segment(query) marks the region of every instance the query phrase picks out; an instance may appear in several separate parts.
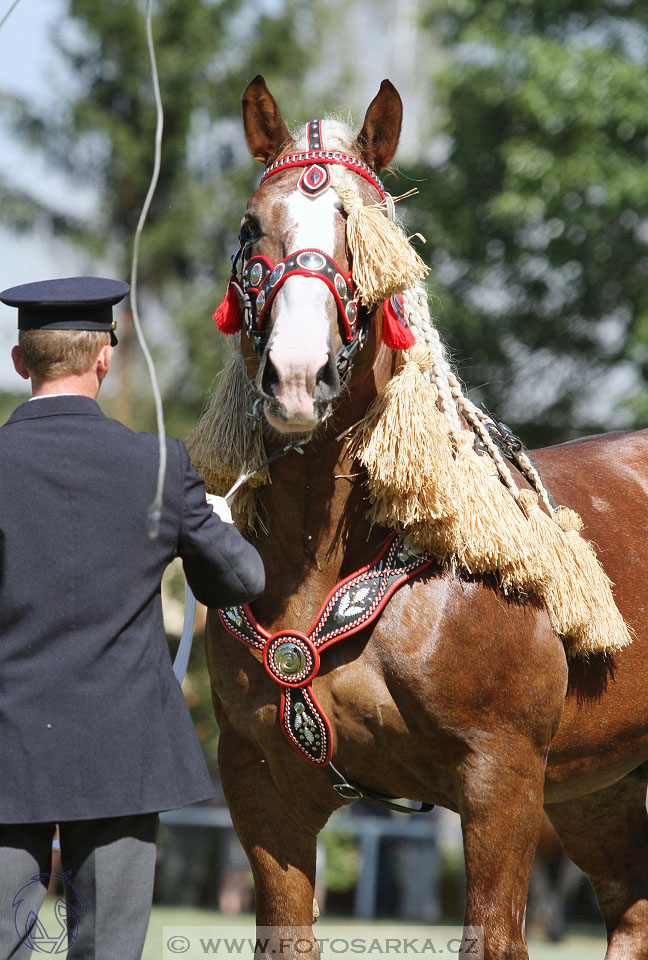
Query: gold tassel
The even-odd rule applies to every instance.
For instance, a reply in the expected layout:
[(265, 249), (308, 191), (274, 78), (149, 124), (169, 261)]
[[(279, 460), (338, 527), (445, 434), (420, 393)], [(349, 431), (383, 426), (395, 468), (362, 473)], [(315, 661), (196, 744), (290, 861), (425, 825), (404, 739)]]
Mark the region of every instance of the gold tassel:
[(353, 256), (353, 279), (362, 303), (368, 307), (380, 303), (394, 294), (421, 281), (429, 271), (428, 267), (416, 252), (403, 232), (394, 221), (386, 217), (386, 202), (365, 205), (363, 200), (355, 190), (341, 183), (334, 186), (347, 214), (346, 237)]
[(407, 361), (373, 403), (354, 435), (349, 449), (367, 470), (369, 495), (372, 502), (371, 520), (399, 531), (405, 530), (412, 546), (471, 573), (496, 573), (503, 589), (531, 593), (545, 586), (549, 577), (547, 557), (530, 534), (526, 519), (501, 481), (490, 455), (479, 456), (473, 451), (474, 434), (467, 429), (454, 438), (447, 419), (437, 407), (437, 389), (424, 375), (434, 362), (426, 346), (419, 342), (406, 354)]
[(369, 491), (373, 506), (371, 517), (374, 521), (399, 530), (408, 529), (412, 524), (427, 523), (442, 518), (446, 520), (456, 514), (458, 483), (448, 422), (437, 406), (438, 390), (423, 374), (432, 364), (427, 348), (419, 342), (407, 353), (407, 360), (396, 376), (392, 378), (370, 407), (364, 419), (357, 427), (350, 445), (350, 450), (367, 470), (369, 477)]
[(490, 573), (496, 576), (504, 592), (516, 591), (525, 594), (534, 594), (546, 587), (552, 572), (545, 552), (531, 534), (526, 519), (512, 495), (501, 482), (495, 463), (487, 453), (480, 456), (474, 451), (474, 435), (467, 429), (460, 434), (457, 467), (462, 478), (462, 501), (460, 516), (450, 524), (446, 533), (447, 547), (455, 562), (470, 573)]
[(553, 562), (553, 577), (547, 588), (541, 595), (545, 603), (553, 629), (564, 638), (567, 655), (583, 657), (593, 654), (620, 650), (632, 641), (632, 637), (614, 601), (611, 582), (604, 571), (591, 544), (580, 535), (583, 524), (577, 513), (564, 507), (559, 508), (552, 519), (539, 508), (536, 494), (524, 489), (520, 494), (519, 501), (539, 542), (543, 544)]
[(591, 594), (592, 615), (584, 625), (565, 638), (567, 655), (584, 657), (597, 653), (611, 653), (621, 650), (632, 642), (633, 637), (616, 604), (612, 590), (613, 586), (596, 555), (593, 545), (581, 535), (583, 523), (579, 515), (566, 507), (559, 507), (555, 514), (555, 520), (562, 530), (575, 559), (576, 576), (587, 585)]
[[(199, 422), (190, 435), (186, 443), (193, 465), (204, 481), (207, 492), (223, 495), (229, 490), (244, 468), (251, 469), (264, 462), (265, 456), (261, 425), (258, 426), (249, 451), (251, 432), (249, 418), (245, 415), (251, 409), (256, 395), (241, 353), (233, 347), (224, 368), (219, 375), (216, 388)], [(249, 532), (254, 528), (257, 517), (257, 489), (269, 480), (268, 470), (263, 470), (239, 488), (232, 505), (233, 518), (240, 530)]]

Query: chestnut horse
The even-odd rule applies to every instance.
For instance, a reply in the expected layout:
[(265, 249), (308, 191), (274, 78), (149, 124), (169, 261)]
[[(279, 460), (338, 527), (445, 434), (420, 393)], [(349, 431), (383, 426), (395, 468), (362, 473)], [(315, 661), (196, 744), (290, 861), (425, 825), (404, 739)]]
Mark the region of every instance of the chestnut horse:
[[(592, 881), (608, 932), (608, 958), (648, 958), (648, 828), (646, 808), (648, 741), (648, 678), (646, 588), (642, 557), (648, 543), (648, 431), (590, 437), (534, 452), (545, 483), (558, 502), (578, 510), (615, 589), (617, 604), (637, 638), (619, 654), (569, 662), (541, 604), (505, 597), (488, 578), (463, 576), (433, 565), (397, 590), (376, 622), (326, 650), (313, 689), (333, 728), (335, 765), (350, 780), (379, 793), (441, 805), (461, 814), (466, 870), (465, 926), (483, 928), (485, 958), (527, 958), (524, 924), (527, 889), (544, 806), (566, 850)], [(292, 451), (271, 464), (271, 484), (261, 491), (264, 528), (257, 541), (267, 569), (268, 590), (252, 605), (255, 618), (270, 632), (308, 629), (333, 585), (375, 558), (388, 532), (370, 525), (362, 476), (341, 435), (362, 418), (370, 402), (393, 375), (399, 355), (381, 343), (382, 311), (378, 310), (346, 384), (334, 364), (343, 344), (338, 306), (325, 284), (306, 276), (290, 276), (274, 299), (257, 350), (243, 333), (243, 355), (263, 406), (270, 452), (298, 435), (312, 437), (300, 457)], [(287, 742), (278, 722), (278, 690), (257, 653), (223, 630), (216, 611), (208, 612), (207, 655), (220, 734), (219, 761), (224, 792), (254, 876), (258, 925), (299, 928), (311, 937), (317, 834), (344, 801), (334, 790), (325, 769), (310, 764)], [(249, 249), (277, 264), (293, 250), (316, 247), (349, 271), (344, 214), (332, 189), (311, 200), (296, 188), (304, 169), (288, 167), (266, 180), (249, 200), (243, 227)], [(296, 147), (262, 76), (251, 81), (242, 97), (245, 133), (252, 155), (267, 166)], [(391, 162), (400, 134), (402, 102), (392, 83), (384, 80), (358, 135), (347, 147), (377, 173)], [(353, 174), (367, 203), (378, 199), (370, 182)]]

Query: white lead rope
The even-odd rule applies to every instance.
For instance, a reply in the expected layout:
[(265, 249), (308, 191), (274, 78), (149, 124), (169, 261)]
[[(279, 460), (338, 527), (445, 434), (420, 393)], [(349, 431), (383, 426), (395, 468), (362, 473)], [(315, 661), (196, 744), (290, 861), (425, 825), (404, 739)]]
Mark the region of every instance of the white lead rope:
[(156, 125), (154, 147), (154, 164), (149, 186), (134, 236), (130, 284), (130, 301), (132, 318), (135, 331), (147, 364), (155, 405), (158, 434), (159, 460), (157, 483), (155, 497), (149, 508), (148, 517), (148, 534), (151, 539), (157, 539), (162, 509), (163, 492), (167, 461), (167, 455), (163, 408), (154, 365), (151, 355), (142, 330), (138, 309), (137, 290), (140, 241), (156, 189), (161, 167), (161, 156), (164, 116), (160, 89), (152, 27), (152, 0), (147, 0), (145, 19), (147, 44), (149, 55), (151, 75), (156, 111)]
[(176, 656), (173, 663), (173, 671), (179, 683), (182, 684), (187, 668), (192, 646), (194, 623), (197, 606), (197, 601), (187, 581), (185, 581), (185, 609), (182, 635)]
[(0, 27), (2, 27), (10, 15), (18, 4), (19, 0), (14, 0), (14, 1), (9, 8), (0, 21)]

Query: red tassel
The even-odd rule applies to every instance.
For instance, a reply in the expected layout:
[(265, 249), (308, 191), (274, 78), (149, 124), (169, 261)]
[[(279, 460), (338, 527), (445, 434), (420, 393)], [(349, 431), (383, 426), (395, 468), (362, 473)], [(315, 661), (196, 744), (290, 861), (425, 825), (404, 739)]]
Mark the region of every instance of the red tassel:
[(242, 313), (238, 295), (230, 277), (226, 294), (224, 299), (213, 315), (215, 321), (220, 332), (226, 334), (234, 334), (240, 331), (242, 326)]
[(404, 304), (402, 295), (396, 294), (383, 302), (383, 317), (382, 340), (392, 350), (406, 350), (411, 348), (416, 342), (405, 317)]

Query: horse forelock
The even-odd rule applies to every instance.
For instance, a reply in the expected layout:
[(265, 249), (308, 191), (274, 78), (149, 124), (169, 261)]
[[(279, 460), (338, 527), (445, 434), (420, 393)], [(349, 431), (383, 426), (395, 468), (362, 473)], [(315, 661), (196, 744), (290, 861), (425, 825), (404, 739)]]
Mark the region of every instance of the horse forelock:
[[(328, 117), (322, 120), (321, 131), (322, 148), (326, 150), (340, 150), (348, 153), (357, 154), (357, 145), (355, 136), (349, 124), (338, 118)], [(306, 150), (308, 146), (308, 124), (302, 124), (293, 134), (296, 150)]]

